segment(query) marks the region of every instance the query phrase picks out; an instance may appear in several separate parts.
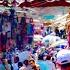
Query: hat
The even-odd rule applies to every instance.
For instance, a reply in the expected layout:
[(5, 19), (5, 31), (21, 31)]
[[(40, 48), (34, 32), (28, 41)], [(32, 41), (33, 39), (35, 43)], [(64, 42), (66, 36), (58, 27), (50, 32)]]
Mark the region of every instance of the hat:
[(56, 63), (61, 64), (61, 65), (64, 64), (70, 63), (70, 50), (66, 49), (64, 49), (58, 52), (56, 57), (57, 57)]

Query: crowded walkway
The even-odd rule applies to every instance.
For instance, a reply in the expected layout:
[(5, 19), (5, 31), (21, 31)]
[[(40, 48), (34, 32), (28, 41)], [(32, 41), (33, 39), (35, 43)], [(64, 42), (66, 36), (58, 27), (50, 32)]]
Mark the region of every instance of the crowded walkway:
[[(64, 29), (59, 29), (59, 27), (55, 26), (57, 27), (53, 27), (48, 23), (53, 24), (50, 22), (48, 22), (47, 28), (45, 24), (46, 23), (41, 23), (44, 24), (40, 26), (39, 29), (36, 29), (36, 25), (34, 23), (34, 18), (29, 16), (25, 13), (22, 14), (22, 16), (18, 15), (19, 14), (21, 13), (19, 11), (18, 14), (17, 14), (16, 9), (15, 11), (12, 7), (11, 9), (3, 11), (4, 12), (0, 12), (0, 70), (66, 70), (64, 69), (65, 67), (66, 69), (67, 70), (70, 70), (70, 47), (69, 49), (70, 43), (70, 31), (69, 33), (70, 29), (68, 25), (68, 30)], [(68, 19), (69, 21), (69, 16)]]

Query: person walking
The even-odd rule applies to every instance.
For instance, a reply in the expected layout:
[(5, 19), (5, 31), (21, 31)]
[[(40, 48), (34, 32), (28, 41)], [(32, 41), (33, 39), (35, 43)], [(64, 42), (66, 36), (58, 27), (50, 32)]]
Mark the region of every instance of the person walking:
[(56, 64), (57, 69), (55, 70), (70, 70), (70, 50), (66, 49), (64, 49), (60, 51), (57, 53), (56, 59), (57, 57)]

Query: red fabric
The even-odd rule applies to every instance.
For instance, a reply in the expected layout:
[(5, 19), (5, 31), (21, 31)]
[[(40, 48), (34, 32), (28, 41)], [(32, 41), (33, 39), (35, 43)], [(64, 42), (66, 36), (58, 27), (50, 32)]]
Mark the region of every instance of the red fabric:
[(70, 31), (68, 34), (67, 40), (68, 38), (69, 48), (70, 46)]

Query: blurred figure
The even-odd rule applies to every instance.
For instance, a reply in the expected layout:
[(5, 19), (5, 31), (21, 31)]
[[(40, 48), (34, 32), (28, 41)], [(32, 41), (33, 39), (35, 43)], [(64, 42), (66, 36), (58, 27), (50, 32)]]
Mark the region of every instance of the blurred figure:
[(70, 50), (66, 49), (64, 49), (60, 51), (57, 53), (57, 59), (56, 63), (57, 67), (57, 70), (70, 70)]
[(5, 52), (6, 52), (6, 46), (7, 40), (7, 36), (5, 32), (2, 32), (1, 35), (1, 43), (2, 51)]
[(28, 40), (28, 44), (30, 44), (31, 45), (33, 41), (33, 36), (34, 30), (33, 19), (31, 18), (26, 19), (30, 21), (28, 22), (27, 23), (27, 32)]
[(10, 60), (8, 60), (8, 64), (9, 63), (11, 67), (10, 66), (11, 70), (14, 70), (12, 65), (12, 61)]
[(54, 63), (51, 61), (51, 56), (46, 53), (42, 56), (44, 58), (39, 57), (38, 63), (41, 70), (56, 70)]
[(23, 66), (18, 70), (31, 70), (31, 65), (30, 67), (29, 62), (30, 61), (26, 60), (23, 62)]
[(57, 26), (55, 29), (56, 36), (60, 36), (59, 30)]
[(30, 54), (29, 51), (25, 50), (26, 51), (21, 50), (23, 51), (19, 51), (18, 54), (16, 51), (16, 53), (19, 58), (19, 62), (22, 62), (29, 59), (30, 58)]
[(0, 11), (0, 32), (2, 32), (2, 13)]
[(67, 40), (68, 38), (69, 48), (70, 46), (70, 25), (68, 28), (68, 33)]
[(32, 68), (31, 70), (40, 70), (39, 65), (37, 65), (33, 59), (29, 61)]
[(12, 64), (13, 70), (18, 70), (19, 69), (18, 65), (19, 61), (19, 57), (15, 57), (14, 59), (14, 63)]
[(22, 62), (19, 62), (18, 65), (18, 70), (27, 70), (23, 67), (21, 66), (23, 66)]
[(11, 70), (11, 66), (8, 62), (8, 60), (3, 58), (2, 60), (2, 64), (0, 64), (0, 70)]
[(49, 70), (56, 70), (55, 66), (56, 65), (52, 62), (51, 57), (50, 55), (47, 55), (46, 62), (49, 68)]

